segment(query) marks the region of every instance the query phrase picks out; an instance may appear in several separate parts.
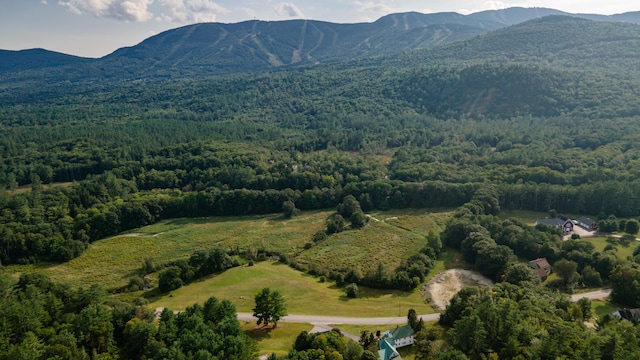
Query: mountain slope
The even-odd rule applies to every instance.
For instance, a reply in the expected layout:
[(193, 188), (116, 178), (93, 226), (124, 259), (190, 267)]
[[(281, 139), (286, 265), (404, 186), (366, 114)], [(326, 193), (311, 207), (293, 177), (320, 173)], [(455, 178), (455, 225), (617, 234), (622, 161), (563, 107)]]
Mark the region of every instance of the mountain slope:
[(488, 11), (467, 15), (452, 13), (423, 14), (415, 12), (388, 15), (372, 23), (342, 24), (305, 20), (277, 21), (273, 22), (251, 21), (234, 24), (211, 23), (192, 25), (168, 31), (148, 39), (133, 47), (120, 49), (102, 60), (103, 68), (113, 71), (115, 76), (124, 69), (130, 74), (136, 74), (141, 77), (178, 76), (204, 74), (215, 75), (251, 71), (261, 71), (290, 66), (334, 62), (402, 53), (418, 49), (431, 48), (441, 45), (467, 39), (509, 26), (551, 15), (563, 15), (577, 17), (592, 17), (604, 21), (640, 21), (638, 14), (630, 13), (617, 16), (585, 15), (574, 15), (551, 9), (541, 8), (512, 8), (502, 10)]
[(66, 66), (91, 61), (91, 59), (84, 58), (46, 50), (42, 49), (31, 49), (27, 50), (14, 51), (6, 50), (0, 50), (0, 72), (13, 71), (19, 71), (49, 67)]
[[(621, 22), (640, 22), (640, 12), (608, 16), (567, 14), (553, 9), (537, 8), (512, 8), (465, 15), (454, 13), (423, 14), (414, 12), (388, 15), (372, 23), (342, 24), (308, 20), (274, 21), (250, 21), (232, 24), (206, 23), (187, 26), (167, 31), (147, 39), (135, 46), (120, 49), (102, 59), (84, 59), (38, 49), (16, 52), (0, 51), (0, 85), (15, 87), (37, 83), (48, 84), (113, 80), (118, 81), (213, 76), (335, 63), (357, 60), (372, 59), (369, 64), (382, 62), (398, 66), (406, 64), (488, 61), (532, 61), (565, 66), (602, 66), (614, 69), (627, 64), (635, 72), (640, 66), (634, 59), (637, 55), (638, 25)], [(609, 22), (593, 22), (579, 17), (595, 17)]]
[(428, 52), (424, 51), (414, 54), (423, 61), (440, 62), (444, 61), (471, 62), (483, 61), (502, 62), (535, 62), (540, 64), (582, 69), (593, 67), (619, 72), (640, 71), (640, 65), (636, 60), (640, 54), (640, 25), (626, 23), (600, 22), (565, 16), (548, 16), (498, 30), (467, 40), (443, 46)]
[(221, 74), (248, 71), (258, 71), (294, 65), (342, 61), (356, 58), (371, 57), (408, 51), (418, 48), (430, 47), (443, 43), (469, 38), (486, 32), (488, 28), (498, 28), (494, 23), (487, 24), (483, 27), (464, 24), (460, 21), (449, 23), (427, 24), (422, 14), (408, 13), (384, 18), (374, 23), (358, 24), (338, 24), (306, 20), (279, 21), (275, 22), (252, 21), (234, 24), (207, 23), (188, 26), (163, 33), (148, 39), (133, 47), (120, 49), (101, 60), (105, 66), (118, 71), (124, 67), (130, 71), (149, 76), (153, 74), (192, 73)]

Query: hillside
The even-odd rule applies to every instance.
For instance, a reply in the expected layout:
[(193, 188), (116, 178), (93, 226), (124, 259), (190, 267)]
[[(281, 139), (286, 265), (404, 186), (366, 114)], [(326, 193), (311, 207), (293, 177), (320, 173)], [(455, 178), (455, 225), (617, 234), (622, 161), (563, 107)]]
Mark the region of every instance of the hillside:
[(0, 50), (0, 73), (7, 72), (16, 72), (33, 69), (37, 69), (45, 67), (61, 67), (89, 62), (90, 59), (78, 57), (42, 49), (29, 49), (31, 50), (14, 51)]
[[(145, 69), (148, 63), (138, 48), (127, 49), (109, 58), (114, 63), (126, 56), (131, 57), (129, 64), (116, 67), (134, 76), (137, 70), (170, 76), (191, 74), (197, 85), (184, 90), (180, 89), (182, 83), (156, 81), (130, 84), (99, 82), (76, 87), (54, 82), (35, 87), (30, 82), (10, 85), (12, 80), (7, 80), (4, 91), (0, 92), (0, 103), (6, 105), (31, 104), (35, 101), (87, 104), (96, 101), (114, 105), (124, 100), (131, 106), (173, 108), (234, 122), (240, 107), (246, 111), (271, 113), (283, 127), (290, 128), (296, 125), (274, 114), (284, 111), (295, 117), (306, 111), (318, 113), (329, 101), (335, 103), (355, 100), (377, 109), (376, 113), (414, 111), (442, 118), (476, 116), (505, 118), (524, 115), (551, 116), (562, 114), (609, 116), (627, 116), (635, 114), (638, 109), (636, 98), (640, 70), (635, 59), (640, 56), (640, 25), (594, 21), (565, 16), (550, 16), (501, 29), (470, 39), (428, 49), (334, 64), (319, 65), (266, 74), (251, 74), (200, 80), (210, 67), (203, 64), (200, 71), (191, 66), (192, 60), (178, 58), (178, 52), (164, 53), (163, 37), (153, 37), (143, 46), (157, 53), (157, 63)], [(47, 70), (50, 76), (71, 76), (68, 72)], [(194, 44), (190, 54), (209, 51)], [(216, 25), (202, 24), (203, 35), (206, 39), (205, 28)], [(197, 27), (189, 27), (195, 32), (190, 35), (197, 39)], [(227, 107), (216, 107), (215, 103), (227, 103)], [(332, 109), (326, 116), (336, 116)], [(167, 58), (176, 64), (166, 65)], [(117, 80), (119, 76), (114, 74), (110, 79)], [(606, 106), (602, 106), (602, 99), (607, 99)], [(95, 107), (92, 116), (98, 116)]]
[[(483, 185), (498, 185), (497, 202), (507, 208), (632, 216), (640, 206), (636, 193), (640, 186), (636, 135), (640, 121), (639, 80), (634, 61), (639, 56), (637, 25), (586, 20), (563, 16), (551, 16), (508, 27), (462, 42), (397, 55), (254, 74), (147, 81), (7, 85), (0, 95), (0, 184), (10, 190), (1, 199), (9, 208), (0, 229), (7, 240), (3, 262), (56, 261), (76, 257), (88, 242), (171, 217), (261, 214), (281, 211), (284, 200), (295, 201), (299, 210), (332, 209), (348, 194), (364, 200), (370, 209), (456, 207), (468, 201)], [(79, 182), (81, 186), (54, 190), (55, 194), (38, 197), (42, 184)], [(18, 195), (13, 191), (17, 186), (31, 184), (33, 192)], [(52, 242), (46, 246), (21, 245), (25, 242)], [(306, 260), (308, 265), (323, 256), (319, 254)]]
[[(618, 23), (640, 23), (640, 13), (629, 13), (612, 16), (585, 14), (570, 14), (551, 9), (539, 8), (511, 8), (464, 15), (453, 13), (424, 14), (413, 12), (388, 15), (372, 23), (340, 24), (310, 20), (270, 21), (249, 21), (231, 24), (207, 23), (191, 25), (167, 31), (149, 38), (134, 46), (119, 49), (101, 59), (84, 59), (38, 50), (27, 50), (20, 52), (0, 52), (0, 83), (41, 82), (127, 80), (179, 78), (268, 71), (293, 67), (333, 63), (407, 53), (419, 49), (430, 49), (462, 40), (467, 40), (492, 31), (551, 15), (560, 15)], [(479, 54), (467, 56), (484, 57), (487, 52), (496, 49), (480, 47)], [(510, 41), (502, 46), (513, 45)]]
[(552, 66), (587, 70), (592, 67), (596, 67), (600, 70), (619, 70), (626, 72), (638, 70), (637, 62), (633, 61), (640, 51), (640, 26), (635, 24), (594, 21), (569, 16), (550, 16), (529, 21), (467, 40), (444, 46), (427, 53), (423, 53), (425, 58), (435, 62), (448, 60), (468, 62), (488, 61), (505, 63), (524, 62), (532, 62)]

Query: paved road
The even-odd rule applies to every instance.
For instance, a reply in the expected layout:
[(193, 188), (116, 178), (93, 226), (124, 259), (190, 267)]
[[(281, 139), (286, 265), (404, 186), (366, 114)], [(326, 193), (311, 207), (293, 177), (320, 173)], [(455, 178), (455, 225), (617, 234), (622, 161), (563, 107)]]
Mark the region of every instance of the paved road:
[[(327, 316), (305, 315), (288, 315), (279, 320), (282, 322), (321, 324), (347, 324), (366, 325), (389, 324), (403, 324), (407, 322), (406, 316), (398, 317), (381, 317), (375, 318), (343, 317)], [(251, 313), (238, 313), (238, 319), (242, 321), (257, 321), (257, 318), (253, 317)], [(418, 315), (418, 318), (422, 317), (424, 321), (436, 321), (439, 317), (439, 313), (434, 314)]]
[(577, 294), (571, 296), (571, 300), (575, 302), (581, 299), (582, 298), (587, 298), (591, 300), (600, 300), (609, 297), (610, 293), (611, 293), (611, 289), (604, 289), (602, 290), (585, 293)]
[[(324, 316), (310, 315), (288, 315), (280, 320), (281, 322), (302, 323), (308, 323), (316, 325), (332, 325), (345, 324), (368, 325), (386, 325), (405, 324), (407, 320), (406, 316), (394, 317), (375, 317), (377, 318)], [(572, 295), (571, 300), (575, 302), (582, 298), (587, 298), (591, 300), (604, 299), (610, 295), (611, 291), (610, 288), (596, 291)], [(440, 315), (439, 313), (418, 315), (418, 318), (422, 318), (425, 322), (438, 320)], [(258, 320), (249, 313), (238, 313), (238, 319), (242, 321), (256, 321)]]

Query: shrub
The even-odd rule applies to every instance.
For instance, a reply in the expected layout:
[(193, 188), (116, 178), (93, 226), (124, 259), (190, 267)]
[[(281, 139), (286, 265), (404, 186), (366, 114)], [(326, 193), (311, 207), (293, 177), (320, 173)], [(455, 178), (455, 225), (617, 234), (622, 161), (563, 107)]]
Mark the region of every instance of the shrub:
[(138, 276), (133, 276), (130, 280), (126, 288), (126, 291), (131, 292), (139, 291), (140, 290), (144, 289), (145, 285), (145, 281), (142, 277)]
[(173, 266), (168, 268), (160, 274), (159, 279), (159, 288), (161, 292), (168, 292), (179, 288), (183, 285), (183, 281), (180, 277), (181, 270), (177, 266)]
[(345, 287), (345, 291), (348, 297), (351, 298), (356, 298), (358, 294), (359, 290), (357, 285), (355, 283), (351, 283)]

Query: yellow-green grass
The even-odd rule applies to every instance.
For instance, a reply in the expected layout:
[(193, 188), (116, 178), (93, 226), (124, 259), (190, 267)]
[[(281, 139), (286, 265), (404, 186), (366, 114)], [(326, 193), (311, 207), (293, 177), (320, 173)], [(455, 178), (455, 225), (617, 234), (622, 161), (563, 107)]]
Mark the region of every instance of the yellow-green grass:
[[(369, 271), (375, 270), (379, 264), (383, 264), (387, 271), (392, 271), (410, 256), (419, 252), (426, 244), (425, 237), (417, 232), (407, 230), (386, 222), (371, 220), (365, 228), (357, 230), (351, 230), (333, 235), (305, 251), (295, 258), (296, 263), (309, 267), (314, 267), (319, 270), (344, 269), (358, 269), (364, 276)], [(422, 215), (423, 221), (430, 223), (434, 222), (429, 215)], [(440, 227), (434, 224), (433, 229), (437, 235), (440, 231)], [(397, 215), (397, 220), (402, 221), (405, 216)]]
[(502, 210), (497, 216), (502, 219), (515, 218), (519, 219), (527, 223), (534, 223), (536, 220), (543, 219), (549, 216), (549, 214), (545, 212), (539, 212), (523, 210)]
[(251, 247), (284, 253), (299, 251), (315, 232), (323, 227), (325, 219), (330, 212), (315, 211), (303, 213), (292, 219), (285, 219), (280, 215), (211, 218), (179, 219), (162, 222), (138, 229), (133, 232), (95, 242), (79, 257), (66, 263), (56, 265), (22, 266), (9, 267), (11, 272), (42, 271), (57, 281), (68, 283), (74, 286), (89, 286), (96, 283), (108, 289), (125, 286), (131, 277), (140, 269), (145, 258), (152, 258), (156, 264), (161, 264), (182, 258), (187, 258), (198, 249), (222, 246), (243, 251)]
[[(519, 219), (527, 223), (533, 224), (537, 220), (542, 219), (549, 218), (549, 212), (540, 212), (524, 210), (502, 210), (497, 216), (502, 219), (515, 218)], [(575, 214), (565, 213), (560, 214), (573, 219), (578, 219), (584, 216), (588, 217), (595, 218), (594, 216)]]
[(442, 272), (446, 270), (453, 269), (458, 269), (475, 270), (475, 266), (471, 264), (465, 262), (460, 251), (452, 248), (446, 247), (448, 248), (443, 248), (437, 259), (434, 263), (434, 267), (427, 278), (425, 282), (429, 282), (433, 277)]
[(595, 317), (599, 319), (605, 315), (610, 314), (611, 314), (619, 307), (616, 307), (613, 303), (606, 301), (596, 300), (592, 300), (591, 305), (592, 310)]
[(452, 209), (404, 209), (402, 210), (394, 210), (382, 212), (377, 212), (370, 214), (375, 218), (388, 224), (426, 236), (431, 232), (437, 235), (445, 228), (446, 223), (452, 216)]
[(276, 328), (266, 328), (259, 326), (254, 322), (242, 322), (241, 324), (243, 329), (246, 334), (257, 342), (257, 346), (260, 354), (269, 354), (274, 353), (278, 355), (286, 355), (293, 346), (298, 335), (303, 331), (310, 331), (314, 326), (310, 324), (290, 323), (279, 322)]
[(594, 245), (595, 249), (593, 250), (596, 252), (603, 252), (605, 247), (608, 245), (612, 245), (616, 248), (615, 252), (617, 257), (625, 261), (628, 258), (633, 257), (633, 251), (640, 243), (636, 241), (631, 241), (623, 242), (616, 238), (595, 237), (593, 238), (583, 238), (579, 241), (585, 241), (590, 243)]
[[(53, 187), (68, 187), (74, 184), (74, 182), (59, 182), (57, 183), (43, 184), (41, 185), (43, 190), (49, 189)], [(20, 194), (27, 193), (32, 191), (32, 187), (29, 183), (28, 185), (24, 185), (17, 188), (11, 193), (15, 194)]]
[(425, 240), (421, 234), (432, 230), (438, 235), (449, 213), (428, 213), (423, 210), (410, 210), (377, 213), (382, 217), (392, 219), (403, 226), (373, 221), (363, 229), (347, 231), (330, 237), (310, 250), (304, 250), (304, 245), (311, 240), (313, 234), (324, 227), (326, 218), (332, 211), (318, 211), (304, 212), (291, 219), (286, 219), (279, 215), (180, 219), (167, 220), (117, 236), (95, 242), (79, 257), (63, 264), (40, 264), (36, 266), (10, 266), (8, 271), (15, 275), (27, 271), (41, 271), (56, 281), (86, 287), (96, 283), (109, 290), (125, 286), (131, 277), (136, 275), (146, 258), (152, 258), (157, 265), (164, 264), (174, 260), (187, 258), (197, 250), (221, 245), (236, 250), (262, 249), (281, 253), (314, 266), (325, 266), (329, 269), (355, 267), (364, 272), (382, 262), (389, 272), (395, 269), (400, 263), (425, 245)]
[(171, 292), (170, 294), (156, 294), (149, 299), (151, 308), (167, 307), (173, 310), (179, 310), (186, 306), (197, 302), (202, 303), (212, 296), (222, 299), (228, 299), (235, 304), (238, 312), (253, 312), (255, 294), (265, 287), (281, 292), (286, 302), (288, 313), (297, 314), (355, 317), (391, 317), (406, 314), (409, 308), (413, 308), (419, 313), (431, 313), (435, 311), (425, 303), (422, 296), (418, 290), (407, 292), (392, 290), (380, 290), (361, 287), (359, 297), (355, 299), (347, 298), (343, 290), (336, 287), (334, 283), (327, 282), (321, 283), (319, 279), (291, 268), (278, 262), (266, 261), (257, 263), (253, 266), (241, 266), (190, 284)]

